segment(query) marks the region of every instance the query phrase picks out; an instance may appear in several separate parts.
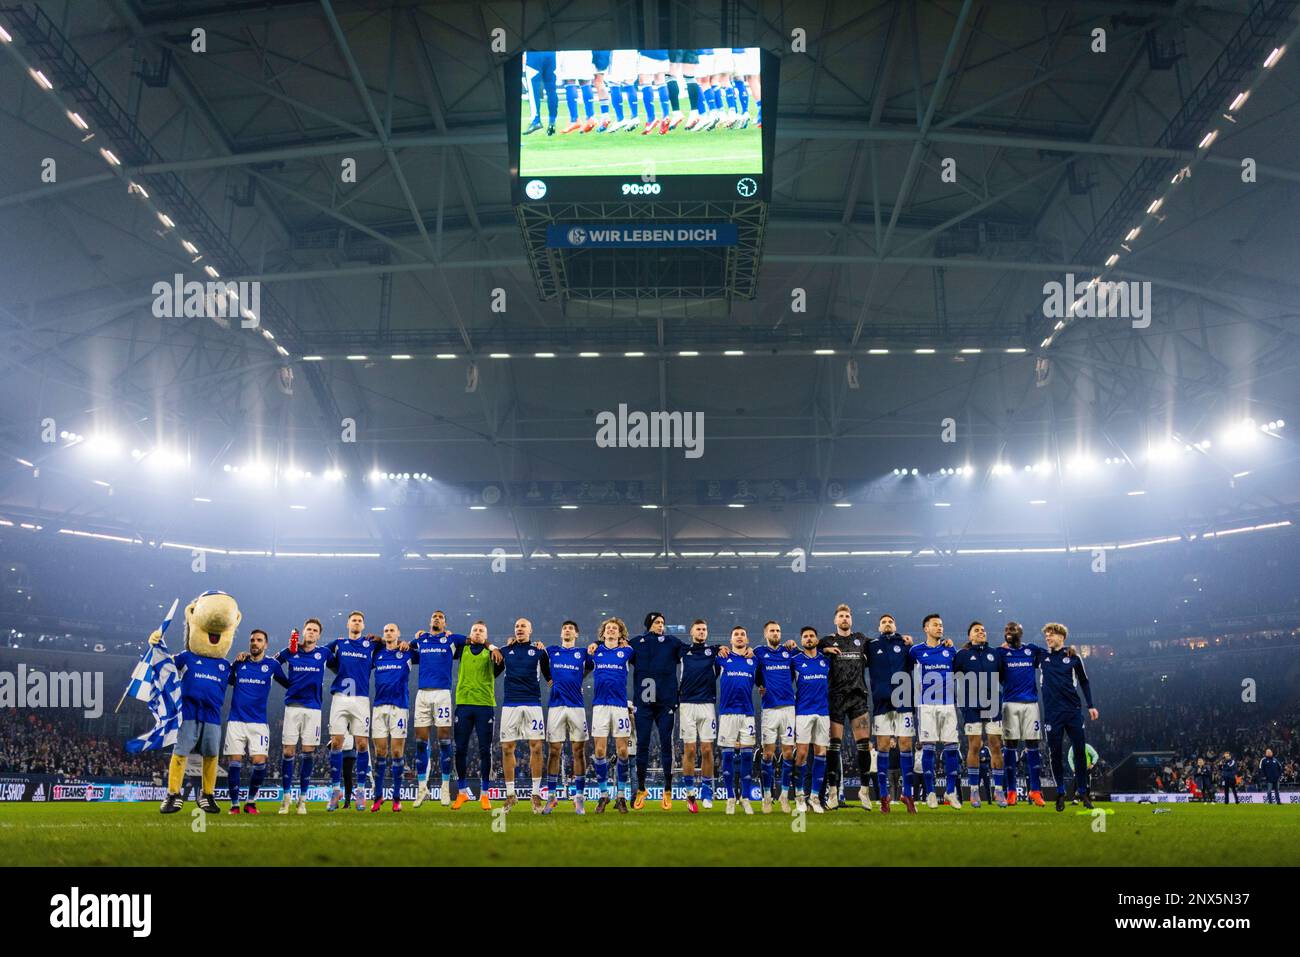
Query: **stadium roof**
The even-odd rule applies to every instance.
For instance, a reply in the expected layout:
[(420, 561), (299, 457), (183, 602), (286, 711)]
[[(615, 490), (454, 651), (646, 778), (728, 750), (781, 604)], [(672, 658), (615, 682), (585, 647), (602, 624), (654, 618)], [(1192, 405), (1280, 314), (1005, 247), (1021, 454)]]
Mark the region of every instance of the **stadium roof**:
[[(1290, 419), (1296, 420), (1300, 111), (1292, 95), (1300, 71), (1294, 2), (959, 2), (493, 3), (203, 2), (116, 0), (1, 5), (0, 136), (0, 322), (6, 398), (0, 417), (0, 515), (44, 526), (251, 546), (375, 542), (390, 550), (619, 548), (661, 553), (723, 547), (821, 550), (1082, 542), (1293, 519), (1299, 492)], [(510, 199), (504, 111), (514, 101), (489, 40), (500, 27), (508, 51), (715, 42), (760, 46), (782, 54), (775, 179), (755, 300), (540, 302)], [(155, 319), (153, 285), (223, 259), (222, 278), (263, 282), (261, 330), (205, 319)], [(704, 413), (704, 450), (599, 448), (596, 415), (626, 408)], [(1044, 282), (1150, 281), (1151, 322), (1044, 317)], [(116, 459), (75, 435), (119, 441)], [(339, 182), (343, 159), (356, 159), (357, 183)], [(206, 53), (191, 51), (193, 28), (206, 29)]]

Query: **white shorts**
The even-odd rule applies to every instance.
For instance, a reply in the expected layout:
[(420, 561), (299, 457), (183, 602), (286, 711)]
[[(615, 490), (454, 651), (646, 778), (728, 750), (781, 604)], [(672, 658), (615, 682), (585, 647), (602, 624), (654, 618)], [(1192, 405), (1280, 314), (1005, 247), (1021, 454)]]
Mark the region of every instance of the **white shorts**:
[(630, 758), (635, 756), (637, 751), (637, 739), (635, 719), (634, 716), (630, 718), (629, 725), (627, 752)]
[(969, 722), (964, 724), (964, 732), (967, 737), (978, 737), (982, 735), (995, 736), (1002, 736), (1002, 721), (979, 721), (977, 722)]
[(380, 705), (373, 708), (371, 737), (381, 739), (405, 739), (407, 735), (407, 730), (409, 718), (407, 710), (396, 705)]
[(321, 721), (322, 715), (320, 710), (301, 706), (286, 706), (284, 712), (282, 744), (287, 745), (319, 746), (321, 735)]
[(264, 723), (252, 723), (230, 720), (227, 724), (223, 754), (243, 757), (246, 749), (249, 756), (267, 756), (269, 749), (270, 733), (268, 725)]
[(761, 720), (761, 742), (764, 746), (771, 744), (779, 744), (783, 746), (791, 746), (795, 743), (794, 734), (794, 706), (763, 709)]
[(1038, 740), (1041, 738), (1038, 702), (1005, 702), (1003, 710), (1003, 736), (1010, 740)]
[(637, 65), (638, 59), (635, 50), (612, 50), (610, 65), (606, 77), (613, 82), (635, 82), (638, 76)]
[(711, 69), (714, 74), (729, 74), (734, 72), (734, 56), (729, 48), (714, 48)]
[(713, 71), (713, 56), (712, 52), (699, 52), (695, 76), (700, 77), (706, 77), (712, 75)]
[(557, 51), (555, 73), (557, 79), (591, 80), (595, 73), (594, 65), (590, 50), (579, 50), (575, 51)]
[(658, 60), (642, 55), (638, 54), (637, 61), (638, 74), (643, 75), (653, 75), (667, 72), (669, 64), (668, 59)]
[(370, 704), (368, 696), (361, 696), (341, 694), (334, 694), (331, 699), (329, 726), (330, 735), (347, 735), (368, 737), (370, 728)]
[(919, 740), (923, 743), (957, 743), (957, 719), (955, 707), (951, 705), (931, 705), (923, 704), (918, 707), (919, 729)]
[(877, 736), (910, 737), (914, 736), (915, 724), (912, 712), (897, 710), (875, 715), (872, 720), (872, 733)]
[(693, 744), (699, 742), (712, 743), (717, 735), (717, 722), (715, 705), (711, 703), (681, 703), (679, 709), (679, 737), (684, 743)]
[(575, 743), (585, 742), (588, 737), (588, 724), (585, 708), (569, 706), (553, 706), (548, 709), (547, 720), (547, 740), (553, 743), (562, 743), (566, 738)]
[(452, 727), (452, 702), (450, 689), (419, 689), (416, 694), (414, 710), (414, 727), (418, 728), (431, 726), (444, 727)]
[(718, 745), (723, 748), (729, 748), (753, 746), (756, 740), (755, 731), (755, 722), (752, 715), (723, 714), (719, 718)]
[(830, 737), (830, 719), (829, 714), (804, 714), (795, 716), (795, 744), (828, 747)]
[(733, 54), (735, 73), (742, 76), (752, 76), (760, 74), (760, 57), (758, 48), (746, 48), (742, 54)]
[(500, 742), (512, 742), (520, 740), (540, 741), (545, 739), (545, 728), (542, 707), (529, 705), (527, 706), (507, 706), (502, 708), (500, 723)]
[(605, 739), (612, 735), (616, 738), (630, 737), (633, 732), (631, 716), (625, 706), (594, 705), (592, 711), (591, 731), (594, 738)]

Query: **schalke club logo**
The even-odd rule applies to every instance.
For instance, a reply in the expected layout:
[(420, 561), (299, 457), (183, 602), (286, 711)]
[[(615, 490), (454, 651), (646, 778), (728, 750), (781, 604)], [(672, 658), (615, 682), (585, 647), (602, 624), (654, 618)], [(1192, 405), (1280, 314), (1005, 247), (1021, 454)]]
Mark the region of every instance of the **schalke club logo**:
[(584, 227), (578, 226), (574, 226), (568, 230), (567, 237), (569, 243), (574, 246), (579, 246), (584, 245), (587, 240), (587, 233)]

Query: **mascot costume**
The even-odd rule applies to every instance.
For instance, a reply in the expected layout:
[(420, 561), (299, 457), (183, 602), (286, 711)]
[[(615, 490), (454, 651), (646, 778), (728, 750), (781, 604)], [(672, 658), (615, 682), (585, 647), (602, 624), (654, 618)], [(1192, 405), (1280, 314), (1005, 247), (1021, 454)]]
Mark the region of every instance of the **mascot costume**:
[[(183, 806), (182, 786), (188, 757), (196, 753), (202, 759), (202, 784), (197, 804), (206, 813), (220, 813), (214, 795), (221, 742), (221, 713), (231, 669), (227, 657), (242, 617), (234, 597), (219, 591), (208, 591), (192, 600), (185, 608), (184, 649), (173, 657), (181, 682), (181, 722), (169, 767), (168, 793), (160, 809), (163, 814), (179, 812)], [(157, 645), (162, 639), (162, 631), (156, 630), (149, 637), (150, 644)]]

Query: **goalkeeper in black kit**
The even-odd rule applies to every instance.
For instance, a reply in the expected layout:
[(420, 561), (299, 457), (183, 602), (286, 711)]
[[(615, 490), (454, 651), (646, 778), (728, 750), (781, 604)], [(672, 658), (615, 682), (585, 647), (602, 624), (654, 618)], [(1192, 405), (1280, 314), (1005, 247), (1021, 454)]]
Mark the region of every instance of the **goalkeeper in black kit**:
[(845, 604), (840, 604), (835, 611), (836, 633), (821, 638), (818, 650), (829, 657), (831, 664), (829, 695), (830, 715), (830, 739), (827, 753), (826, 792), (825, 807), (829, 810), (839, 807), (842, 777), (841, 745), (846, 724), (850, 726), (855, 743), (861, 784), (859, 795), (863, 809), (871, 810), (871, 803), (867, 786), (871, 771), (869, 697), (865, 676), (868, 636), (852, 630), (853, 622), (851, 609)]

